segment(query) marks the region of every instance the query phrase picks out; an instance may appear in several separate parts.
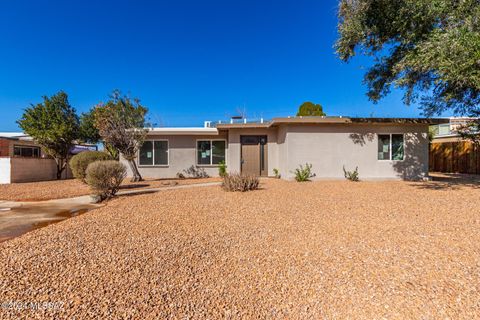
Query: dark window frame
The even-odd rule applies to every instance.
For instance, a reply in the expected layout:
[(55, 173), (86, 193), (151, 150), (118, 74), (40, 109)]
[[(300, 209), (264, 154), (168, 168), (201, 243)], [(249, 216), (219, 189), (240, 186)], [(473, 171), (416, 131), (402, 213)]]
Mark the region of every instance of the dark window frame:
[[(168, 167), (170, 164), (170, 151), (169, 140), (167, 139), (149, 139), (144, 141), (144, 145), (146, 141), (147, 142), (151, 142), (152, 144), (151, 150), (152, 154), (152, 164), (143, 164), (142, 165), (140, 156), (143, 145), (140, 148), (138, 152), (137, 158), (137, 162), (140, 167)], [(167, 151), (166, 149), (167, 157), (167, 163), (165, 164), (155, 164), (155, 142), (167, 142)]]

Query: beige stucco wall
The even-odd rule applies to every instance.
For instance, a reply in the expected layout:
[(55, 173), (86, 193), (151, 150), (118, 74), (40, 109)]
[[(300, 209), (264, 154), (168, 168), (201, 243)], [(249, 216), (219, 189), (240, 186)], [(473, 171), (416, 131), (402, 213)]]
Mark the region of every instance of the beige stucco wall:
[[(221, 131), (219, 136), (173, 135), (167, 136), (163, 135), (149, 136), (148, 140), (169, 140), (169, 166), (139, 166), (139, 170), (144, 177), (153, 178), (174, 178), (176, 174), (196, 163), (196, 141), (203, 139), (227, 139), (226, 161), (228, 172), (241, 172), (241, 151), (240, 136), (245, 135), (266, 135), (268, 140), (268, 173), (272, 177), (274, 168), (278, 168), (283, 178), (290, 179), (294, 177), (293, 171), (301, 164), (311, 163), (317, 178), (338, 179), (344, 179), (343, 166), (348, 170), (354, 170), (357, 165), (361, 179), (420, 179), (428, 174), (428, 125), (374, 124), (318, 124), (314, 125), (285, 125), (269, 128), (230, 129), (226, 131)], [(405, 157), (404, 161), (377, 160), (378, 134), (394, 134), (396, 133), (405, 134)], [(210, 176), (218, 176), (218, 166), (202, 166)], [(132, 176), (129, 168), (128, 175)]]
[[(229, 161), (228, 144), (228, 138), (226, 134), (221, 134), (219, 135), (209, 135), (205, 136), (199, 135), (149, 135), (146, 140), (168, 140), (169, 148), (169, 165), (165, 166), (140, 166), (137, 157), (136, 162), (142, 177), (147, 178), (175, 178), (177, 173), (182, 171), (196, 164), (196, 140), (217, 140), (222, 139), (227, 140), (227, 148), (226, 152), (227, 162)], [(209, 176), (218, 176), (218, 165), (206, 166), (207, 165), (196, 166), (199, 167), (204, 168)], [(127, 175), (131, 177), (132, 173), (126, 161), (122, 157), (121, 161), (127, 166)]]
[(268, 175), (273, 175), (273, 169), (279, 166), (278, 160), (279, 158), (278, 153), (277, 132), (277, 128), (263, 129), (230, 129), (228, 133), (229, 145), (227, 167), (228, 172), (240, 172), (241, 168), (241, 150), (240, 137), (243, 135), (266, 135), (267, 139), (268, 151), (267, 158)]
[[(294, 178), (293, 171), (301, 164), (309, 163), (313, 165), (312, 171), (316, 174), (316, 178), (343, 178), (343, 165), (348, 170), (354, 170), (358, 166), (360, 177), (364, 179), (420, 179), (428, 174), (428, 137), (427, 133), (428, 127), (424, 125), (354, 124), (350, 125), (327, 124), (323, 125), (291, 125), (281, 129), (285, 136), (285, 143), (280, 149), (279, 157), (282, 161), (280, 168), (280, 172), (284, 178)], [(391, 134), (398, 133), (405, 134), (405, 157), (404, 161), (377, 160), (378, 139), (377, 134)]]

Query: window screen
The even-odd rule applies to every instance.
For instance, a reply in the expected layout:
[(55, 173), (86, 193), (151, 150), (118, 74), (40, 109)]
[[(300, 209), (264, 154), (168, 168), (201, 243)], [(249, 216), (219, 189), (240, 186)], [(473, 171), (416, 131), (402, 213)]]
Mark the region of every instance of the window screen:
[(168, 142), (166, 141), (154, 141), (154, 164), (157, 165), (168, 165)]
[(222, 161), (225, 161), (226, 147), (226, 142), (223, 140), (205, 140), (201, 141), (197, 141), (197, 165), (214, 165), (218, 164)]
[(404, 158), (404, 138), (403, 134), (392, 134), (392, 159), (395, 160), (403, 160)]
[(378, 135), (378, 160), (390, 160), (390, 135)]
[(225, 161), (225, 141), (212, 141), (212, 164), (218, 164), (222, 161)]
[(153, 165), (153, 142), (151, 141), (145, 141), (142, 146), (140, 150), (139, 163), (141, 165)]
[(211, 154), (210, 156), (211, 148), (211, 142), (209, 141), (197, 141), (197, 164), (202, 165), (210, 165), (211, 163)]

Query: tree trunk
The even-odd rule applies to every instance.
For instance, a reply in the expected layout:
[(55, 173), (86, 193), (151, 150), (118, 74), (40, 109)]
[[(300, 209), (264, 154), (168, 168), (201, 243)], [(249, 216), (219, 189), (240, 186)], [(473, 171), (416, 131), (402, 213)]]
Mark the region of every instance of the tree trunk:
[(129, 165), (132, 171), (133, 176), (132, 177), (131, 182), (134, 182), (143, 181), (143, 179), (138, 169), (134, 160), (128, 160)]
[(55, 159), (57, 168), (56, 176), (57, 180), (61, 180), (62, 178), (62, 174), (66, 166), (66, 162), (63, 161), (63, 159)]

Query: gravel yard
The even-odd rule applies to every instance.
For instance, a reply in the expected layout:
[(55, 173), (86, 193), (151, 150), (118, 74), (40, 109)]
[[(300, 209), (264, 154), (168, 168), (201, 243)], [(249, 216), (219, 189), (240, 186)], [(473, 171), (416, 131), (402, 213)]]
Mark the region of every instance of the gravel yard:
[[(151, 319), (174, 318), (189, 319), (246, 318), (333, 319), (356, 318), (436, 319), (440, 318), (471, 319), (480, 317), (480, 190), (478, 181), (447, 178), (433, 182), (370, 182), (324, 181), (308, 183), (262, 180), (261, 190), (244, 193), (226, 193), (218, 186), (177, 190), (119, 198), (102, 207), (79, 216), (32, 232), (0, 244), (0, 302), (14, 302), (25, 310), (14, 310), (0, 304), (0, 319), (35, 318), (109, 318)], [(53, 303), (49, 307), (33, 310), (23, 303)]]
[[(0, 200), (19, 201), (36, 201), (75, 197), (90, 194), (90, 190), (88, 186), (75, 179), (39, 182), (6, 184), (0, 184)], [(144, 181), (132, 183), (127, 178), (124, 182), (121, 190), (127, 190), (151, 188), (156, 188), (165, 186), (190, 184), (195, 183), (201, 183), (219, 181), (221, 180), (217, 178), (193, 179), (152, 179), (148, 178)]]

